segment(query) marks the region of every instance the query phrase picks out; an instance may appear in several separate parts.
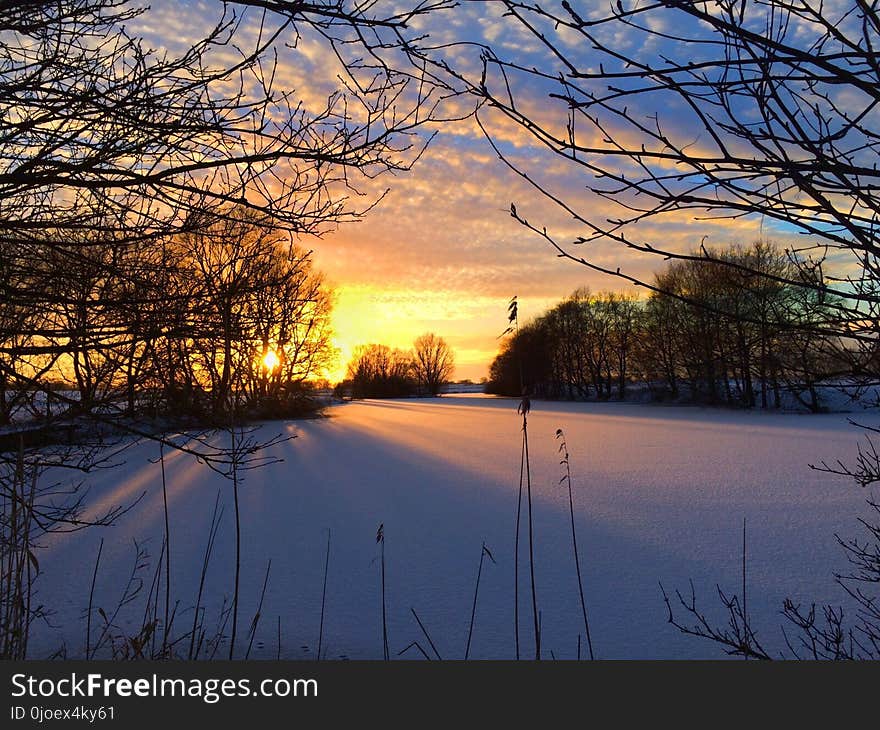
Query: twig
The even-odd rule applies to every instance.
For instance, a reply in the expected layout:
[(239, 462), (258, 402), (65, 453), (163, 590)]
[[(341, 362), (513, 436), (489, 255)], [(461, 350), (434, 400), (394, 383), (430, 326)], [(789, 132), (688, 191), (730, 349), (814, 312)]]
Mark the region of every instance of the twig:
[[(567, 482), (570, 512), (573, 552), (574, 554), (581, 608), (589, 654), (591, 660), (595, 659), (593, 650), (585, 602), (582, 577), (580, 565), (575, 526), (572, 485), (570, 467), (570, 458), (564, 433), (562, 429), (557, 429), (556, 438), (561, 441), (559, 450), (564, 456), (560, 463), (565, 466), (565, 474), (562, 479)], [(580, 658), (580, 635), (578, 635), (578, 658)]]
[(530, 400), (528, 396), (524, 396), (518, 409), (523, 418), (523, 443), (527, 492), (528, 520), (529, 557), (531, 592), (535, 638), (535, 660), (541, 660), (541, 641), (539, 621), (539, 613), (536, 594), (534, 551), (533, 506), (531, 491), (531, 481), (527, 421), (527, 415), (530, 410)]
[(164, 444), (160, 440), (159, 444), (164, 515), (165, 542), (166, 546), (165, 555), (165, 591), (164, 622), (163, 640), (162, 649), (163, 657), (167, 646), (170, 627), (170, 607), (171, 585), (170, 554), (170, 533), (166, 478), (164, 452)]
[(478, 571), (476, 580), (473, 604), (465, 655), (465, 660), (469, 659), (469, 654), (475, 619), (482, 568), (484, 556), (488, 556), (491, 561), (495, 564), (495, 560), (483, 541), (481, 550)]
[(331, 533), (328, 527), (328, 535), (324, 571), (321, 607), (318, 644), (316, 660), (318, 661), (321, 659), (325, 611), (325, 606), (329, 563), (331, 539)]
[(87, 616), (86, 639), (85, 656), (86, 660), (90, 659), (90, 650), (91, 622), (93, 606), (93, 600), (96, 582), (104, 541), (103, 536), (100, 542), (93, 573), (90, 589)]
[(196, 637), (198, 629), (198, 620), (202, 597), (209, 563), (223, 510), (220, 506), (220, 491), (218, 488), (212, 515), (200, 576), (199, 585), (194, 613), (194, 617), (189, 650), (188, 656), (189, 660), (197, 659), (201, 642), (198, 647), (194, 647)]
[(414, 617), (427, 640), (432, 649), (437, 657), (438, 660), (443, 660), (430, 636), (415, 610), (411, 606), (411, 611)]
[(381, 570), (381, 590), (382, 612), (383, 650), (383, 654), (385, 661), (390, 660), (387, 625), (386, 605), (385, 570), (385, 547), (384, 522), (378, 527), (376, 539), (380, 546)]
[(264, 582), (261, 591), (259, 603), (250, 627), (249, 637), (249, 641), (245, 656), (245, 661), (249, 658), (258, 625), (261, 617), (263, 604), (269, 577), (271, 565), (271, 558), (267, 564), (266, 572), (264, 578)]

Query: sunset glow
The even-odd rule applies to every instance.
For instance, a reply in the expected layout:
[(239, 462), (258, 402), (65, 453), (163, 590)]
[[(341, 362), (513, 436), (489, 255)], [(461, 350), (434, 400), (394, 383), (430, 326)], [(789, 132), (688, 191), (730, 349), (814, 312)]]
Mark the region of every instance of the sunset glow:
[[(456, 353), (455, 378), (479, 380), (486, 376), (506, 324), (506, 304), (514, 294), (519, 298), (521, 322), (529, 321), (578, 288), (639, 293), (631, 284), (558, 257), (549, 245), (510, 216), (511, 202), (528, 220), (541, 223), (556, 239), (571, 242), (584, 232), (582, 225), (536, 193), (529, 184), (509, 171), (492, 150), (472, 118), (431, 129), (437, 135), (411, 171), (380, 179), (356, 181), (365, 197), (385, 198), (358, 223), (342, 225), (318, 239), (305, 237), (298, 243), (312, 252), (313, 262), (336, 292), (331, 324), (338, 362), (319, 375), (335, 382), (343, 377), (350, 354), (358, 345), (376, 342), (407, 350), (416, 336), (431, 331), (447, 340)], [(645, 222), (636, 230), (646, 241), (659, 241), (671, 248), (691, 250), (701, 245), (747, 244), (761, 236), (784, 243), (787, 232), (772, 228), (772, 222), (745, 218), (721, 221), (699, 220), (683, 212), (659, 222)], [(613, 204), (586, 193), (583, 179), (563, 161), (543, 153), (521, 128), (487, 110), (480, 120), (515, 159), (537, 170), (563, 197), (572, 196), (599, 219), (613, 218)], [(275, 80), (280, 88), (293, 89), (308, 104), (323, 105), (334, 59), (328, 46), (304, 35), (293, 50), (280, 48)], [(535, 48), (504, 23), (496, 9), (477, 3), (457, 8), (453, 24), (430, 29), (437, 42), (467, 36), (470, 40), (501, 43), (528, 58)], [(151, 32), (166, 44), (184, 28), (203, 29), (214, 16), (211, 5), (163, 2), (153, 3)], [(629, 275), (648, 280), (661, 264), (656, 257), (635, 254), (610, 241), (596, 241), (572, 251), (610, 269), (622, 267)], [(536, 90), (533, 106), (541, 114), (540, 90)]]
[(273, 349), (267, 350), (262, 359), (262, 364), (265, 370), (271, 372), (281, 363), (278, 355)]

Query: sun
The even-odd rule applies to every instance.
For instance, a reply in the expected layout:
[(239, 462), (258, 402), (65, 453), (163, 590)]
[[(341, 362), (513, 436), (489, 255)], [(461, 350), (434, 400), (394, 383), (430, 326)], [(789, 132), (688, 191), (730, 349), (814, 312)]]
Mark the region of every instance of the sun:
[(273, 349), (267, 350), (262, 359), (262, 366), (268, 371), (272, 371), (280, 364), (280, 360), (277, 354)]

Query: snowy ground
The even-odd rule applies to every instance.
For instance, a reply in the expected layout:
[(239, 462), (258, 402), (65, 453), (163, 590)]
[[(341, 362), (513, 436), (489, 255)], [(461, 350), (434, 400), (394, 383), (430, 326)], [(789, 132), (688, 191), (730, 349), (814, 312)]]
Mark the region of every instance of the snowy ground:
[[(749, 607), (757, 629), (782, 649), (780, 608), (785, 595), (804, 602), (841, 599), (831, 575), (846, 566), (833, 535), (859, 536), (856, 517), (866, 515), (865, 493), (852, 483), (810, 471), (809, 462), (853, 458), (861, 435), (841, 414), (816, 416), (621, 404), (535, 403), (530, 418), (537, 593), (547, 657), (573, 658), (582, 626), (570, 540), (567, 493), (561, 485), (555, 429), (564, 428), (570, 448), (581, 555), (594, 647), (600, 658), (691, 658), (720, 656), (715, 646), (681, 636), (668, 624), (659, 586), (687, 589), (691, 577), (704, 605), (722, 620), (713, 586), (739, 590), (742, 518), (747, 518)], [(285, 462), (248, 473), (240, 492), (244, 548), (240, 637), (246, 632), (256, 607), (268, 559), (272, 568), (254, 656), (275, 657), (280, 615), (283, 658), (314, 657), (318, 636), (325, 546), (328, 528), (332, 534), (323, 653), (327, 658), (382, 658), (376, 528), (384, 522), (386, 539), (388, 625), (392, 656), (414, 640), (426, 643), (409, 609), (416, 609), (444, 659), (463, 657), (482, 541), (498, 561), (483, 567), (471, 657), (512, 658), (514, 650), (513, 597), (513, 538), (522, 436), (515, 400), (450, 395), (441, 399), (359, 402), (332, 407), (326, 419), (264, 425), (267, 437), (280, 432), (298, 437), (273, 449)], [(100, 536), (106, 540), (94, 603), (109, 609), (122, 589), (134, 555), (132, 540), (148, 545), (155, 561), (162, 543), (162, 502), (156, 446), (143, 444), (130, 451), (126, 468), (90, 477), (92, 509), (126, 503), (146, 489), (146, 497), (115, 526), (54, 538), (41, 554), (40, 601), (55, 608), (54, 627), (36, 626), (30, 655), (40, 657), (65, 642), (70, 656), (82, 654), (89, 586)], [(219, 487), (226, 508), (207, 585), (209, 621), (232, 590), (233, 527), (230, 484), (184, 454), (167, 458), (171, 519), (172, 595), (179, 604), (176, 629), (190, 622), (212, 507)], [(526, 563), (521, 562), (522, 653), (532, 646)], [(134, 626), (143, 615), (142, 599), (124, 611), (123, 625)]]

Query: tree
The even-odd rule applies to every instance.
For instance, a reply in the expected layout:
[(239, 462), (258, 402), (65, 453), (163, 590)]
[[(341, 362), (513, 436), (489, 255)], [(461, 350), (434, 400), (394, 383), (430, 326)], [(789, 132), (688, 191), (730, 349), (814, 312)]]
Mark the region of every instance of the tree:
[[(102, 214), (102, 231), (116, 230), (129, 242), (186, 228), (189, 211), (245, 204), (301, 233), (316, 233), (361, 213), (332, 187), (338, 182), (355, 183), (342, 170), (362, 170), (372, 175), (408, 167), (407, 152), (419, 153), (413, 137), (419, 125), (432, 117), (423, 97), (407, 105), (402, 96), (410, 80), (373, 60), (374, 85), (366, 89), (355, 84), (365, 65), (352, 62), (340, 70), (352, 76), (352, 86), (333, 93), (323, 106), (306, 105), (293, 91), (273, 88), (276, 45), (308, 26), (322, 32), (329, 44), (369, 47), (369, 27), (395, 28), (423, 11), (419, 8), (386, 19), (363, 8), (344, 9), (336, 3), (252, 2), (273, 12), (240, 17), (229, 3), (206, 36), (178, 55), (159, 54), (124, 30), (149, 11), (124, 0), (79, 0), (63, 3), (33, 0), (26, 3), (5, 3), (0, 11), (4, 76), (0, 86), (0, 105), (5, 109), (0, 188), (4, 202), (3, 236), (17, 241), (38, 239), (44, 232), (88, 228), (96, 211)], [(262, 23), (262, 31), (247, 45), (239, 29), (249, 20)], [(352, 39), (363, 30), (360, 44)]]
[(651, 296), (645, 304), (641, 324), (641, 337), (637, 339), (636, 356), (641, 377), (651, 385), (655, 397), (667, 395), (673, 399), (679, 398), (680, 364), (679, 342), (676, 336), (679, 331), (677, 321), (681, 302), (664, 296)]
[(180, 341), (173, 349), (181, 360), (174, 369), (186, 375), (186, 386), (189, 393), (202, 393), (210, 402), (207, 409), (216, 417), (227, 418), (236, 409), (239, 413), (258, 412), (262, 415), (290, 415), (300, 407), (306, 379), (319, 374), (332, 358), (329, 321), (331, 298), (321, 275), (312, 269), (310, 256), (291, 240), (285, 232), (274, 227), (271, 220), (242, 207), (236, 216), (204, 216), (201, 229), (177, 237), (168, 245), (177, 255), (175, 279), (191, 283), (186, 298), (179, 300), (185, 324), (179, 331), (168, 331), (165, 338)]
[(523, 364), (524, 381), (529, 392), (540, 397), (585, 399), (592, 395), (598, 399), (610, 399), (615, 382), (619, 398), (623, 398), (629, 375), (630, 359), (639, 306), (635, 300), (612, 293), (593, 294), (585, 289), (580, 289), (547, 312), (520, 329), (507, 343), (490, 368), (490, 379), (487, 392), (509, 395), (521, 395), (518, 383), (519, 363)]
[(415, 390), (416, 385), (413, 375), (413, 358), (411, 353), (379, 344), (371, 344), (357, 346), (347, 366), (347, 380), (351, 388), (352, 398), (390, 398), (411, 395)]
[(309, 389), (308, 383), (315, 380), (334, 363), (337, 353), (331, 342), (331, 316), (333, 292), (327, 285), (322, 274), (314, 270), (310, 254), (288, 244), (275, 252), (271, 266), (265, 278), (272, 284), (258, 289), (250, 305), (248, 319), (253, 335), (245, 341), (244, 363), (260, 363), (260, 368), (242, 367), (248, 377), (245, 386), (252, 400), (262, 401), (275, 412), (295, 413), (297, 404)]
[(443, 338), (439, 337), (433, 333), (426, 333), (415, 340), (414, 345), (413, 368), (419, 387), (422, 391), (434, 396), (438, 395), (442, 385), (449, 381), (454, 370), (454, 353)]
[[(550, 398), (625, 399), (629, 382), (640, 377), (658, 399), (665, 397), (747, 408), (781, 406), (783, 390), (811, 412), (824, 408), (818, 385), (832, 383), (851, 370), (839, 354), (848, 352), (841, 343), (818, 334), (813, 325), (827, 320), (835, 301), (816, 290), (783, 283), (782, 276), (805, 276), (806, 265), (796, 263), (773, 246), (758, 242), (750, 247), (733, 246), (722, 249), (706, 249), (715, 260), (673, 260), (654, 276), (655, 290), (645, 301), (614, 292), (596, 293), (581, 288), (527, 325), (507, 343), (492, 365), (490, 389), (499, 394), (516, 395), (517, 361), (528, 362), (529, 384), (535, 394)], [(780, 278), (772, 281), (756, 272), (775, 273)], [(740, 269), (724, 266), (721, 261), (740, 262)]]
[(537, 397), (554, 397), (558, 395), (557, 388), (552, 376), (552, 364), (547, 356), (554, 351), (552, 339), (554, 333), (539, 319), (520, 326), (514, 334), (505, 343), (502, 350), (490, 366), (489, 379), (486, 386), (486, 393), (518, 397), (522, 397), (524, 389), (528, 394)]
[(640, 313), (637, 297), (610, 293), (607, 299), (608, 314), (611, 319), (611, 346), (613, 361), (613, 367), (616, 371), (617, 389), (617, 398), (623, 400), (626, 396), (626, 388), (629, 380), (632, 355), (636, 333), (637, 320)]

